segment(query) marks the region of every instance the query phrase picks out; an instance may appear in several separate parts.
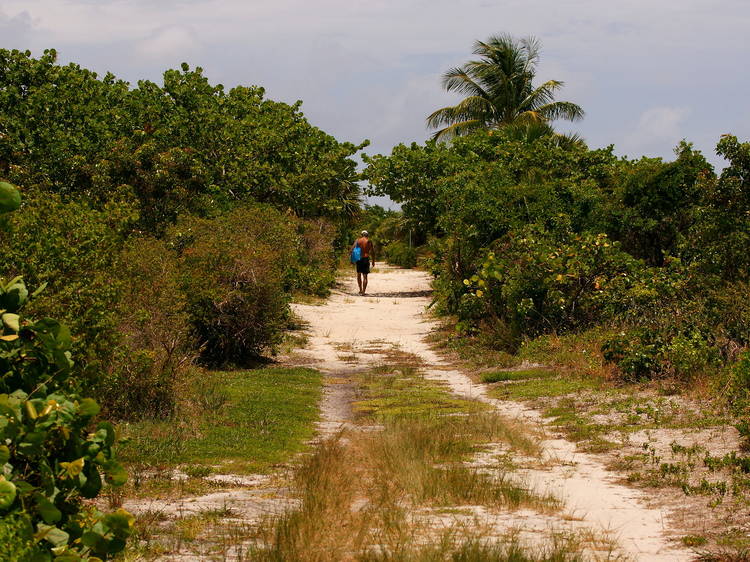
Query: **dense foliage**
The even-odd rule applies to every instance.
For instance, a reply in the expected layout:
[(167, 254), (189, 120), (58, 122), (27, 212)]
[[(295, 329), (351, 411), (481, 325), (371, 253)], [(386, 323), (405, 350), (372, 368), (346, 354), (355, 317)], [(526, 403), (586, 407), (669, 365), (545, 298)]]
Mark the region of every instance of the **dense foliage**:
[(265, 99), (263, 88), (238, 86), (226, 92), (222, 85), (211, 85), (198, 67), (193, 71), (184, 63), (181, 69), (165, 71), (163, 86), (141, 80), (135, 88), (109, 74), (100, 80), (96, 74), (73, 64), (58, 66), (54, 49), (35, 60), (28, 52), (0, 50), (0, 173), (24, 189), (78, 196), (93, 204), (109, 201), (120, 186), (140, 203), (140, 226), (150, 232), (160, 232), (181, 213), (209, 214), (247, 200), (269, 203), (304, 217), (323, 216), (336, 219), (358, 207), (355, 163), (350, 157), (361, 147), (340, 142), (309, 124), (300, 111), (301, 101), (291, 106)]
[(750, 343), (750, 313), (746, 297), (750, 240), (750, 144), (725, 135), (716, 148), (729, 164), (718, 177), (702, 155), (684, 141), (675, 149), (676, 159), (670, 162), (652, 158), (629, 160), (615, 157), (611, 148), (590, 151), (582, 142), (563, 143), (553, 134), (524, 138), (508, 128), (456, 138), (451, 144), (398, 145), (389, 156), (370, 156), (365, 174), (372, 194), (387, 195), (402, 205), (405, 226), (428, 234), (439, 309), (459, 316), (459, 330), (483, 332), (497, 347), (512, 352), (526, 339), (549, 333), (578, 332), (604, 325), (614, 334), (605, 342), (604, 352), (622, 377), (632, 379), (671, 376), (687, 378), (731, 364)]
[[(108, 421), (94, 422), (100, 408), (94, 400), (79, 396), (77, 382), (72, 376), (71, 334), (66, 326), (50, 318), (35, 320), (24, 316), (22, 310), (30, 297), (24, 281), (17, 277), (0, 284), (0, 501), (2, 553), (8, 560), (93, 559), (103, 559), (122, 550), (133, 526), (133, 517), (123, 510), (106, 515), (82, 500), (94, 498), (99, 494), (105, 481), (114, 486), (122, 486), (127, 475), (114, 457), (115, 430)], [(17, 197), (0, 201), (0, 214), (18, 207)], [(7, 185), (2, 187), (6, 194), (10, 191)]]
[(290, 105), (268, 100), (261, 87), (211, 85), (198, 67), (166, 71), (161, 85), (145, 80), (133, 86), (109, 74), (103, 77), (74, 64), (58, 65), (54, 49), (35, 59), (29, 52), (0, 50), (0, 175), (18, 184), (24, 195), (24, 211), (4, 220), (9, 230), (3, 235), (0, 271), (7, 279), (21, 275), (32, 286), (47, 285), (47, 290), (29, 304), (29, 314), (59, 318), (70, 328), (76, 362), (73, 378), (98, 397), (109, 412), (121, 417), (168, 416), (174, 411), (174, 391), (181, 372), (197, 359), (207, 364), (246, 363), (274, 350), (289, 317), (288, 302), (292, 293), (326, 294), (333, 282), (337, 241), (343, 240), (360, 205), (354, 154), (362, 147), (340, 142), (307, 122), (300, 110), (301, 102)]

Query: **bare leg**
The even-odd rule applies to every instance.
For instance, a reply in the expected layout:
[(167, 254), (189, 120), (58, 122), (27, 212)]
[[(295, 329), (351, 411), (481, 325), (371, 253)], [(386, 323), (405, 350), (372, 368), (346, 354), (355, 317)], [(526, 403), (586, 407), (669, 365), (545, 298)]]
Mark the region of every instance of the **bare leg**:
[(368, 276), (367, 274), (363, 274), (362, 288), (361, 289), (362, 294), (365, 294), (366, 292), (368, 281)]
[[(357, 275), (357, 280), (359, 288), (359, 293), (363, 295), (363, 287), (362, 274), (358, 272)], [(366, 276), (365, 278), (365, 288), (366, 286)]]

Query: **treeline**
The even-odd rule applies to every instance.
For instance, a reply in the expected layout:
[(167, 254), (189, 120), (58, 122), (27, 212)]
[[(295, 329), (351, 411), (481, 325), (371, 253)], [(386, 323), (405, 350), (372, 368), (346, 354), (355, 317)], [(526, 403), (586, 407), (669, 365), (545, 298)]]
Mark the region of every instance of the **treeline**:
[[(340, 142), (306, 122), (298, 103), (290, 105), (265, 99), (263, 88), (238, 86), (226, 92), (222, 85), (211, 85), (199, 69), (166, 70), (163, 85), (140, 80), (135, 88), (109, 74), (102, 78), (74, 64), (58, 66), (54, 50), (35, 60), (28, 52), (1, 50), (0, 55), (0, 176), (21, 188), (24, 202), (4, 237), (0, 270), (5, 277), (22, 276), (30, 287), (48, 286), (29, 307), (31, 315), (58, 317), (71, 328), (80, 376), (112, 412), (137, 416), (143, 408), (161, 416), (170, 413), (169, 389), (176, 367), (187, 364), (196, 353), (206, 364), (247, 363), (273, 348), (288, 320), (287, 296), (296, 291), (325, 294), (333, 279), (334, 244), (360, 206), (354, 155), (362, 146)], [(132, 401), (128, 391), (137, 384)]]
[(60, 66), (53, 50), (36, 59), (29, 52), (0, 50), (0, 215), (0, 329), (0, 422), (0, 465), (7, 467), (0, 477), (0, 555), (13, 559), (106, 557), (122, 549), (133, 519), (125, 512), (105, 516), (81, 502), (98, 494), (105, 480), (116, 486), (126, 479), (113, 457), (114, 429), (107, 422), (91, 425), (104, 416), (120, 419), (169, 418), (180, 408), (180, 389), (198, 366), (248, 365), (273, 352), (290, 323), (289, 300), (294, 293), (326, 295), (334, 279), (337, 251), (360, 205), (354, 154), (364, 146), (341, 142), (306, 122), (298, 103), (290, 105), (265, 99), (263, 88), (239, 86), (230, 90), (209, 83), (200, 68), (165, 71), (163, 85), (141, 80), (135, 87), (109, 74), (101, 78), (75, 64)]
[(446, 144), (398, 145), (389, 156), (369, 157), (366, 172), (372, 194), (387, 195), (402, 205), (404, 221), (427, 238), (424, 248), (433, 258), (426, 262), (435, 275), (436, 298), (441, 311), (458, 316), (458, 331), (478, 335), (491, 347), (513, 353), (525, 341), (547, 334), (586, 333), (600, 346), (615, 375), (626, 380), (665, 378), (687, 381), (701, 375), (716, 375), (728, 387), (738, 414), (746, 409), (750, 361), (737, 362), (750, 343), (750, 145), (727, 134), (719, 140), (716, 151), (729, 165), (718, 175), (702, 155), (685, 141), (676, 148), (676, 159), (667, 162), (657, 158), (625, 159), (614, 156), (612, 147), (591, 151), (582, 141), (552, 134), (536, 134), (534, 125), (481, 131)]

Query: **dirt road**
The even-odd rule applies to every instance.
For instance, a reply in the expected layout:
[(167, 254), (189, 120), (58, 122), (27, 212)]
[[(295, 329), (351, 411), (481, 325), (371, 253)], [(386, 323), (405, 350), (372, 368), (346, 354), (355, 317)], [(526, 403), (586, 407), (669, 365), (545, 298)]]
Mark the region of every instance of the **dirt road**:
[[(594, 456), (577, 452), (574, 444), (563, 439), (550, 437), (540, 414), (518, 403), (495, 400), (487, 396), (484, 385), (474, 383), (468, 375), (456, 370), (435, 352), (424, 339), (434, 328), (434, 320), (428, 312), (430, 280), (426, 272), (379, 267), (371, 276), (368, 296), (358, 296), (355, 278), (342, 278), (342, 286), (322, 305), (294, 305), (294, 310), (309, 326), (309, 344), (303, 353), (320, 369), (333, 376), (382, 364), (394, 349), (415, 355), (423, 362), (425, 377), (443, 381), (455, 394), (489, 403), (501, 413), (542, 431), (541, 443), (544, 449), (544, 462), (538, 466), (524, 469), (522, 476), (539, 492), (551, 492), (564, 501), (565, 508), (554, 516), (531, 513), (495, 514), (492, 521), (498, 528), (511, 526), (520, 531), (523, 538), (531, 541), (558, 531), (581, 531), (584, 527), (616, 540), (619, 553), (632, 560), (691, 560), (691, 552), (678, 547), (675, 540), (670, 541), (665, 528), (666, 513), (647, 506), (648, 498), (640, 491), (618, 483)], [(329, 384), (326, 389), (321, 429), (324, 436), (347, 424), (351, 415), (351, 391), (343, 384)], [(490, 463), (495, 462), (490, 451), (477, 462)]]

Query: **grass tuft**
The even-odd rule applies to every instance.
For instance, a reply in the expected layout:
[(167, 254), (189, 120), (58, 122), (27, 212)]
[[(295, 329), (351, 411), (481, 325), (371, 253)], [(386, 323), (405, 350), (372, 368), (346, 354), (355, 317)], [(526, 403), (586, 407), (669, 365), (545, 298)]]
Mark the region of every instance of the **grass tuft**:
[(531, 369), (511, 371), (500, 371), (483, 373), (480, 378), (483, 383), (490, 383), (516, 381), (520, 381), (532, 379), (546, 379), (554, 377), (557, 375), (553, 370), (547, 369), (536, 368), (538, 369)]

